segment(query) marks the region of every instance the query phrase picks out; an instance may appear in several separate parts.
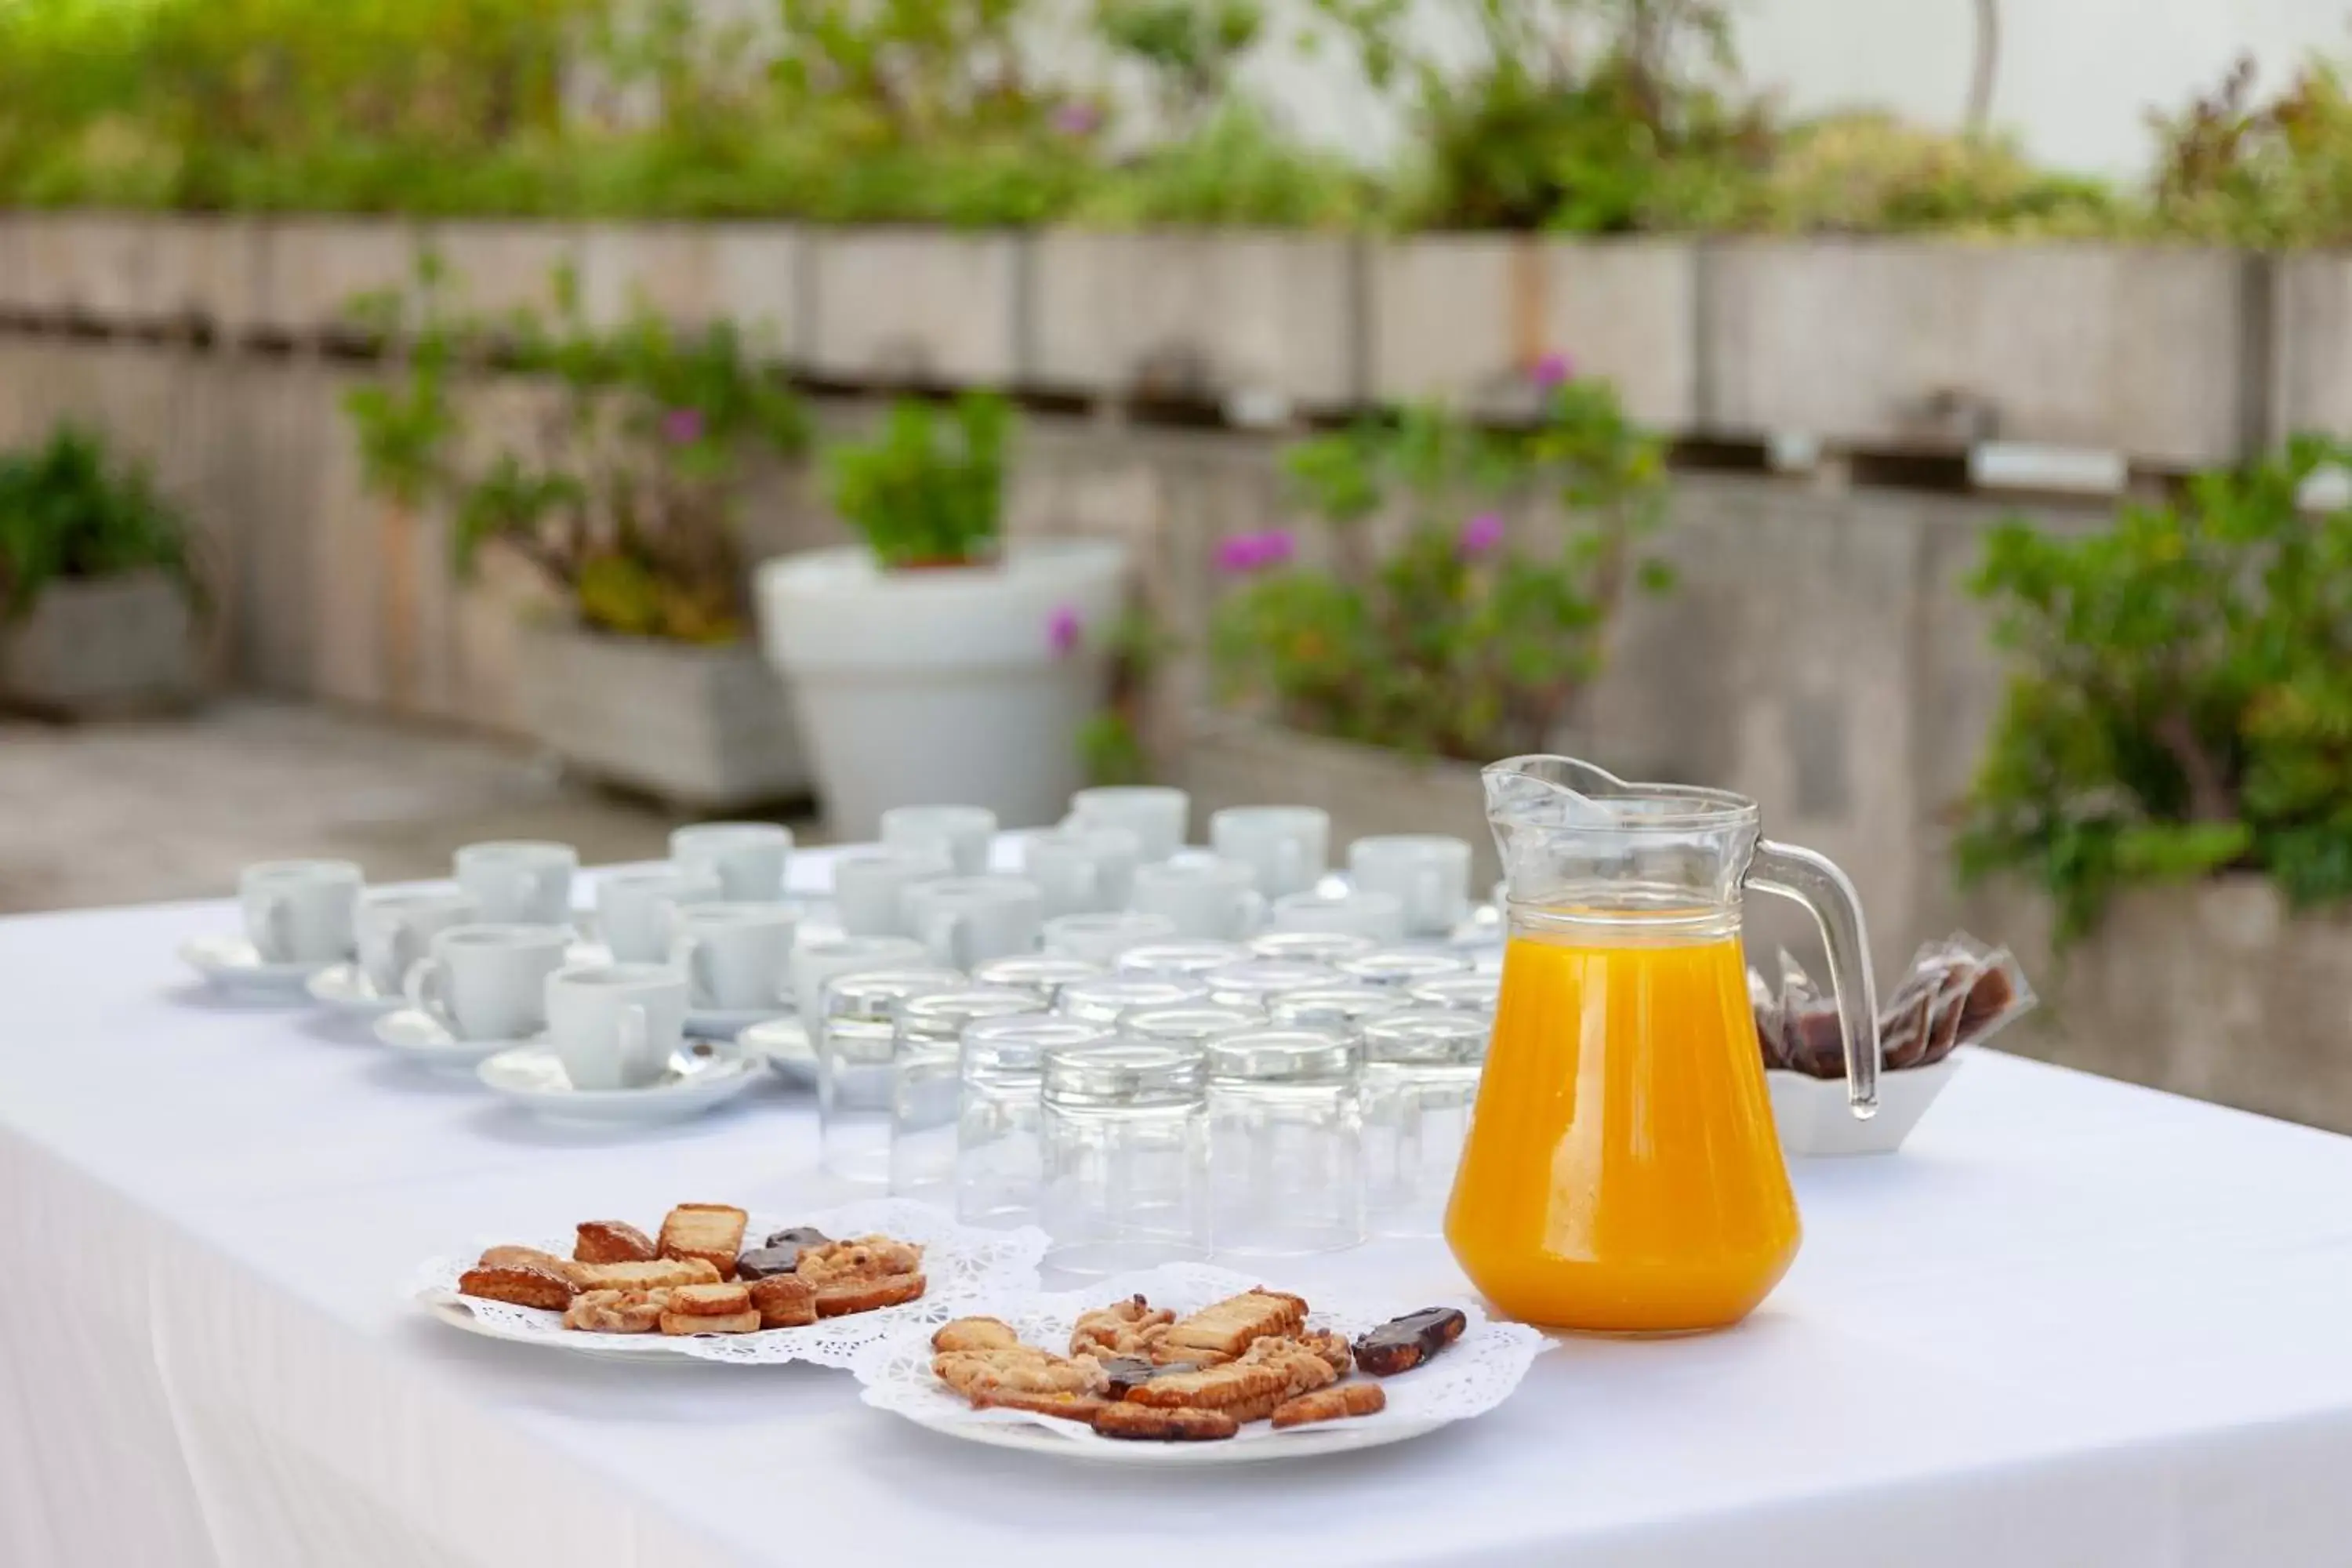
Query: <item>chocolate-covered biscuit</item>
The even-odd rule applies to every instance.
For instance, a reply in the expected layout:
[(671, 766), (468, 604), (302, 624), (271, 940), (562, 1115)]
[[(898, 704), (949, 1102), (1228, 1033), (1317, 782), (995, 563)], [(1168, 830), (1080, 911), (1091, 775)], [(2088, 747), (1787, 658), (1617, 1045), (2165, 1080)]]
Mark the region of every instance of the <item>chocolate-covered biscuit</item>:
[(1354, 1342), (1354, 1357), (1359, 1369), (1379, 1376), (1393, 1375), (1422, 1364), (1463, 1334), (1466, 1326), (1466, 1316), (1457, 1309), (1435, 1307), (1403, 1315), (1369, 1331)]
[(1157, 1378), (1194, 1372), (1200, 1369), (1190, 1362), (1167, 1364), (1156, 1363), (1143, 1357), (1129, 1355), (1097, 1356), (1097, 1361), (1108, 1381), (1108, 1392), (1113, 1399), (1124, 1399), (1131, 1390), (1140, 1387)]
[(766, 1247), (792, 1247), (798, 1248), (825, 1245), (833, 1239), (815, 1227), (797, 1226), (778, 1231), (768, 1236), (762, 1244)]
[(738, 1279), (748, 1281), (793, 1273), (796, 1267), (801, 1248), (789, 1245), (771, 1245), (741, 1253), (736, 1262)]

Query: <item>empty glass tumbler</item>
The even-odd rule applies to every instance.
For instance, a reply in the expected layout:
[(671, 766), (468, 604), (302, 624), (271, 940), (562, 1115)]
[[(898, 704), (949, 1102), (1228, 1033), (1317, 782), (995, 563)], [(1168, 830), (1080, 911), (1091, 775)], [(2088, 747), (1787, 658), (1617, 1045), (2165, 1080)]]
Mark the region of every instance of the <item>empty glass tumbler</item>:
[(1101, 965), (1085, 960), (1051, 953), (1010, 955), (983, 963), (974, 967), (971, 977), (977, 984), (1024, 988), (1034, 992), (1048, 1006), (1055, 1001), (1063, 986), (1075, 981), (1102, 977), (1108, 973)]
[(961, 1040), (967, 1026), (981, 1019), (1044, 1013), (1044, 1003), (1032, 992), (1016, 988), (969, 986), (911, 997), (898, 1008), (890, 1072), (888, 1184), (892, 1194), (945, 1203), (954, 1184), (960, 1100)]
[(1165, 979), (1191, 979), (1248, 956), (1248, 950), (1240, 943), (1213, 940), (1153, 942), (1128, 949), (1118, 956), (1114, 967), (1122, 975)]
[(1406, 1008), (1410, 1004), (1405, 994), (1392, 987), (1382, 987), (1341, 982), (1284, 993), (1270, 998), (1266, 1008), (1269, 1021), (1281, 1026), (1330, 1028), (1353, 1038), (1366, 1020)]
[(965, 1026), (961, 1054), (961, 1093), (954, 1156), (957, 1214), (961, 1222), (992, 1228), (1041, 1224), (1045, 1171), (1042, 1127), (1044, 1058), (1052, 1049), (1109, 1046), (1115, 1037), (1095, 1026), (1065, 1016), (1031, 1014), (981, 1019)]
[(961, 988), (967, 984), (960, 973), (945, 969), (905, 968), (861, 971), (830, 977), (820, 987), (822, 1019), (814, 1040), (817, 1066), (821, 1167), (828, 1173), (852, 1181), (883, 1185), (888, 1182), (893, 1070), (898, 1011), (912, 997)]
[(1248, 959), (1209, 971), (1201, 977), (1213, 1001), (1221, 1005), (1265, 1008), (1274, 997), (1290, 992), (1339, 983), (1342, 976), (1331, 965), (1296, 960), (1270, 959)]
[(1390, 947), (1338, 962), (1332, 966), (1349, 979), (1362, 984), (1404, 989), (1445, 976), (1469, 973), (1472, 962), (1461, 954), (1434, 948), (1414, 947)]
[(1228, 1033), (1206, 1044), (1213, 1247), (1218, 1256), (1296, 1256), (1336, 1250), (1359, 1244), (1365, 1236), (1356, 1047), (1344, 1036), (1333, 1030), (1267, 1026)]
[(1420, 1008), (1369, 1019), (1360, 1031), (1364, 1058), (1360, 1075), (1368, 1226), (1377, 1236), (1434, 1236), (1442, 1233), (1444, 1213), (1468, 1130), (1489, 1035), (1489, 1019), (1477, 1012)]
[(1247, 945), (1252, 957), (1331, 963), (1373, 952), (1379, 945), (1370, 938), (1349, 931), (1335, 930), (1280, 930), (1256, 936)]
[(1119, 1035), (1129, 1040), (1202, 1048), (1208, 1040), (1236, 1030), (1262, 1026), (1266, 1020), (1257, 1009), (1219, 1005), (1203, 1001), (1173, 1005), (1130, 1009), (1120, 1016), (1116, 1026)]
[(1042, 1089), (1043, 1209), (1045, 1227), (1053, 1240), (1045, 1266), (1067, 1274), (1103, 1275), (1207, 1256), (1209, 1230), (1204, 1060), (1200, 1049), (1186, 1047), (1121, 1042), (1053, 1048), (1045, 1054)]
[(1072, 982), (1063, 987), (1055, 1005), (1057, 1012), (1103, 1025), (1113, 1024), (1130, 1010), (1187, 1004), (1205, 999), (1206, 989), (1195, 982), (1123, 975)]
[(1412, 985), (1405, 994), (1413, 1006), (1476, 1013), (1491, 1016), (1495, 1010), (1502, 979), (1499, 971), (1475, 970), (1426, 980)]

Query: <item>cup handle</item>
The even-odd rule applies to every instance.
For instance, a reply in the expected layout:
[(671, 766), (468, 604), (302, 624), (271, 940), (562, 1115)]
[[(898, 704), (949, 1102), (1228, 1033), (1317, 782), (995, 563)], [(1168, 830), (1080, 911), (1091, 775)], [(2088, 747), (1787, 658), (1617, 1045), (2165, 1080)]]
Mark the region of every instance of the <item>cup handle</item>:
[(961, 913), (951, 910), (941, 910), (934, 913), (925, 924), (923, 940), (934, 960), (945, 966), (961, 970), (971, 967), (961, 960), (961, 952), (969, 944), (963, 938), (968, 923)]
[(646, 1061), (650, 1040), (649, 1018), (646, 1008), (640, 1004), (630, 1004), (622, 1008), (616, 1016), (615, 1026), (625, 1083), (637, 1077), (646, 1069), (658, 1065)]
[(1079, 890), (1077, 894), (1080, 908), (1087, 910), (1101, 908), (1101, 880), (1100, 868), (1095, 861), (1081, 859), (1077, 865)]
[(1421, 868), (1415, 874), (1415, 910), (1407, 910), (1409, 927), (1419, 924), (1416, 915), (1434, 925), (1445, 916), (1445, 874), (1440, 868), (1431, 865)]
[(1275, 847), (1275, 861), (1277, 883), (1284, 891), (1298, 888), (1304, 876), (1305, 855), (1303, 847), (1296, 838), (1286, 837), (1277, 839)]
[(455, 1033), (456, 1026), (446, 995), (447, 966), (439, 959), (427, 956), (419, 959), (406, 969), (403, 987), (408, 1005)]
[(418, 950), (418, 937), (415, 928), (404, 922), (394, 924), (389, 938), (388, 946), (394, 972), (405, 977), (425, 957)]
[(711, 976), (708, 944), (701, 939), (689, 934), (674, 936), (670, 950), (670, 963), (686, 973), (691, 998), (697, 1006), (709, 1006), (715, 988)]
[(1858, 1121), (1874, 1117), (1878, 1108), (1877, 1083), (1882, 1054), (1877, 1025), (1878, 1005), (1861, 903), (1852, 882), (1835, 864), (1813, 851), (1768, 841), (1759, 844), (1747, 879), (1749, 885), (1804, 905), (1812, 915), (1824, 941), (1831, 983), (1838, 1011), (1847, 1078), (1849, 1109)]
[(290, 958), (292, 944), (290, 901), (283, 892), (265, 891), (258, 896), (257, 904), (259, 919), (257, 922), (262, 936), (260, 958), (267, 963), (283, 963)]
[(1265, 898), (1254, 889), (1238, 889), (1234, 905), (1237, 926), (1236, 938), (1247, 938), (1255, 934), (1265, 921), (1268, 906)]

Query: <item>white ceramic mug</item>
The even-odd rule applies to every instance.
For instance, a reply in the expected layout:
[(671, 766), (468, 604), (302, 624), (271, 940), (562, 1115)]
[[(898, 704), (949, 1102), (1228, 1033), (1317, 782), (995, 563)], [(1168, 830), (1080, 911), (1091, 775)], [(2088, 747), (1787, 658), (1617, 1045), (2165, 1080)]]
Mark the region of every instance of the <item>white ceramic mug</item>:
[(1138, 868), (1132, 903), (1138, 911), (1161, 915), (1173, 924), (1178, 939), (1242, 940), (1255, 933), (1264, 918), (1266, 904), (1255, 889), (1255, 871), (1245, 863), (1206, 856), (1191, 856)]
[(1273, 901), (1270, 928), (1276, 932), (1320, 932), (1343, 933), (1382, 944), (1402, 941), (1407, 931), (1404, 901), (1391, 891), (1356, 890), (1334, 895), (1309, 890), (1288, 895)]
[(386, 996), (399, 993), (409, 970), (426, 955), (431, 939), (442, 930), (479, 921), (476, 904), (463, 890), (427, 889), (373, 890), (361, 897), (354, 920), (358, 961), (373, 987)]
[(679, 906), (675, 912), (670, 962), (687, 976), (691, 1007), (735, 1012), (780, 1009), (791, 1004), (790, 966), (799, 914), (793, 907), (775, 902), (719, 902)]
[(905, 893), (909, 931), (926, 946), (931, 963), (966, 971), (985, 960), (1036, 951), (1042, 922), (1042, 897), (1034, 882), (1008, 875), (952, 878), (914, 884)]
[(989, 869), (991, 845), (999, 826), (995, 813), (985, 807), (953, 805), (919, 805), (891, 807), (879, 814), (879, 839), (884, 847), (921, 852), (932, 848), (945, 854), (958, 877), (976, 877)]
[(1173, 921), (1161, 915), (1128, 910), (1112, 912), (1064, 915), (1044, 921), (1042, 928), (1044, 952), (1069, 957), (1108, 967), (1122, 952), (1138, 946), (1173, 940), (1177, 934)]
[(574, 1090), (601, 1091), (639, 1087), (660, 1079), (681, 1042), (688, 999), (687, 981), (673, 967), (653, 963), (615, 963), (562, 970), (549, 976), (543, 986), (549, 1038)]
[(1351, 879), (1358, 890), (1391, 892), (1402, 902), (1406, 936), (1438, 936), (1451, 933), (1467, 916), (1472, 846), (1458, 837), (1433, 835), (1397, 835), (1358, 838), (1349, 848)]
[(790, 956), (789, 968), (795, 1007), (803, 1020), (814, 1030), (820, 1016), (821, 989), (826, 981), (837, 975), (872, 970), (916, 968), (929, 963), (925, 944), (910, 937), (899, 935), (845, 935), (801, 942)]
[(723, 898), (731, 901), (772, 901), (782, 898), (788, 861), (795, 842), (792, 830), (780, 825), (759, 822), (714, 822), (687, 826), (672, 831), (668, 841), (672, 861), (685, 866), (708, 868), (719, 878)]
[(1250, 865), (1255, 872), (1257, 891), (1269, 900), (1313, 889), (1328, 869), (1330, 816), (1319, 808), (1293, 805), (1228, 807), (1211, 816), (1210, 842), (1216, 855)]
[(1135, 834), (1142, 863), (1163, 862), (1184, 846), (1189, 824), (1190, 798), (1185, 791), (1163, 786), (1107, 786), (1079, 790), (1072, 796), (1066, 822), (1086, 827), (1122, 827)]
[(848, 935), (907, 935), (904, 894), (910, 886), (954, 874), (945, 845), (934, 842), (908, 847), (877, 849), (846, 854), (833, 861), (833, 898), (840, 931)]
[(599, 934), (614, 960), (622, 962), (661, 962), (667, 958), (676, 912), (686, 905), (713, 902), (724, 896), (718, 871), (707, 866), (685, 866), (673, 862), (607, 871), (597, 879), (595, 890)]
[(361, 867), (348, 860), (313, 859), (263, 862), (245, 868), (239, 878), (240, 906), (247, 935), (262, 962), (269, 963), (327, 963), (352, 956), (355, 943), (355, 911), (364, 879)]
[(544, 841), (493, 841), (465, 846), (455, 856), (456, 877), (459, 887), (474, 900), (483, 921), (568, 926), (572, 921), (571, 885), (578, 864), (576, 851), (569, 845)]
[(1139, 843), (1131, 829), (1073, 825), (1029, 835), (1021, 841), (1023, 875), (1039, 886), (1046, 918), (1076, 913), (1113, 911), (1124, 909), (1131, 898), (1135, 872), (1140, 858)]
[(412, 967), (404, 982), (407, 1001), (460, 1038), (475, 1040), (518, 1040), (534, 1036), (546, 1026), (545, 984), (564, 961), (570, 939), (567, 928), (541, 924), (492, 923), (450, 926), (431, 938), (428, 956)]

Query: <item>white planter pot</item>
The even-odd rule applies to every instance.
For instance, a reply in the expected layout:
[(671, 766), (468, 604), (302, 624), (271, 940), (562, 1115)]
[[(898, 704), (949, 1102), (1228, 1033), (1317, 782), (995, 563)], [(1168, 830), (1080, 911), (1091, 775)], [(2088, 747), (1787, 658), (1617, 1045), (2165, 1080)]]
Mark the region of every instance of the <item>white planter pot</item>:
[[(861, 546), (771, 560), (758, 572), (757, 593), (764, 647), (792, 688), (830, 826), (847, 839), (874, 837), (881, 811), (901, 804), (957, 803), (988, 806), (1007, 828), (1057, 820), (1082, 778), (1076, 731), (1102, 700), (1108, 668), (1100, 636), (1124, 605), (1126, 553), (1116, 542), (1076, 540), (1013, 543), (998, 567), (885, 573)], [(1054, 617), (1066, 607), (1087, 630), (1076, 650), (1057, 656), (1051, 638)]]
[(53, 582), (21, 620), (0, 622), (0, 697), (26, 709), (69, 717), (100, 717), (173, 710), (193, 702), (201, 689), (201, 660), (188, 597), (178, 583), (160, 570), (140, 570), (110, 577)]

